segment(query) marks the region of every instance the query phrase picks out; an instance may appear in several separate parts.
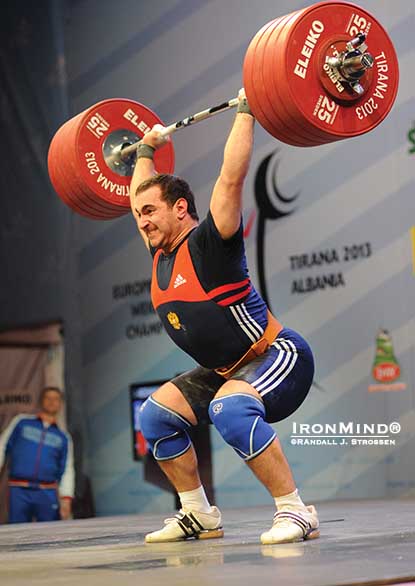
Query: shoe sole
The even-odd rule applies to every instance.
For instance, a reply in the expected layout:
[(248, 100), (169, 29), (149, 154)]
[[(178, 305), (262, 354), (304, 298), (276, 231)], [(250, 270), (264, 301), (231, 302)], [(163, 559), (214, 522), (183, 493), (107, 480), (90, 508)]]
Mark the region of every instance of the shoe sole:
[(320, 533), (319, 529), (316, 529), (312, 530), (307, 534), (303, 537), (293, 540), (285, 539), (287, 540), (275, 541), (263, 541), (261, 540), (262, 545), (272, 545), (281, 544), (292, 543), (296, 543), (308, 540), (316, 539), (320, 537)]
[(320, 537), (320, 533), (319, 529), (314, 529), (308, 534), (304, 537), (304, 540), (310, 540), (315, 539)]
[(210, 530), (204, 530), (194, 535), (186, 537), (186, 536), (175, 538), (177, 539), (149, 539), (145, 538), (145, 543), (162, 543), (175, 542), (186, 541), (190, 539), (194, 539), (201, 540), (217, 538), (224, 538), (224, 531), (221, 527), (216, 529)]
[(196, 540), (197, 539), (201, 540), (206, 539), (219, 538), (223, 538), (224, 536), (224, 531), (221, 527), (216, 529), (212, 530), (206, 530), (202, 531), (194, 536)]

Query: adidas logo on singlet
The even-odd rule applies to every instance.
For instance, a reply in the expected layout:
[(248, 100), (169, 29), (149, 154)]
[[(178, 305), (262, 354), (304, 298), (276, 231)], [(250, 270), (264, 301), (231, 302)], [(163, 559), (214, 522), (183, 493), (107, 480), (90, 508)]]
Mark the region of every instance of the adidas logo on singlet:
[(185, 278), (180, 274), (178, 274), (175, 279), (173, 287), (176, 288), (180, 286), (181, 285), (185, 284), (187, 282)]

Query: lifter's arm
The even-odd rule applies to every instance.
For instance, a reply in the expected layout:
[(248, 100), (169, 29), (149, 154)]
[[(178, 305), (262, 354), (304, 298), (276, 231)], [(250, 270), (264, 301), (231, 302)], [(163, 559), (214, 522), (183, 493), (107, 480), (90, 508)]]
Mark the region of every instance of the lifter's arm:
[[(147, 247), (149, 248), (148, 239), (145, 233), (139, 228), (138, 217), (135, 200), (136, 189), (141, 183), (156, 174), (154, 163), (152, 158), (142, 157), (138, 156), (136, 162), (130, 186), (130, 202), (131, 210), (137, 223), (137, 227)], [(155, 151), (159, 147), (163, 145), (169, 139), (166, 137), (162, 137), (158, 129), (155, 127), (143, 137), (140, 144), (144, 144), (150, 147)]]
[[(214, 188), (210, 204), (210, 209), (216, 226), (223, 239), (230, 238), (238, 229), (241, 221), (243, 184), (248, 171), (252, 152), (255, 120), (251, 114), (237, 112), (234, 123), (226, 143), (221, 171)], [(242, 89), (239, 96), (240, 103), (246, 98)]]

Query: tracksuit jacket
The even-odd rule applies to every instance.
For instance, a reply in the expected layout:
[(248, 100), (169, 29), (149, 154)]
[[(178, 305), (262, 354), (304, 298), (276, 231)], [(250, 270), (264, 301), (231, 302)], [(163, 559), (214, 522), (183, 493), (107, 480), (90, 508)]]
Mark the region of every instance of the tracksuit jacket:
[(58, 427), (55, 422), (46, 427), (39, 415), (21, 414), (14, 418), (0, 436), (0, 471), (6, 457), (9, 457), (9, 483), (38, 488), (40, 484), (59, 483), (59, 497), (74, 497), (74, 476), (72, 439), (69, 434)]

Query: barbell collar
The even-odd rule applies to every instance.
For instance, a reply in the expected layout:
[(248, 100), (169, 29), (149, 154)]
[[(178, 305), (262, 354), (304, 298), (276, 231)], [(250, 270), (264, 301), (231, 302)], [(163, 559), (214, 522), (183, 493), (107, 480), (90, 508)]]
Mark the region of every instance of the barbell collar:
[(366, 38), (366, 34), (362, 32), (358, 34), (346, 44), (348, 50), (351, 51), (355, 49), (360, 48), (361, 51), (363, 51), (362, 46), (364, 45)]

